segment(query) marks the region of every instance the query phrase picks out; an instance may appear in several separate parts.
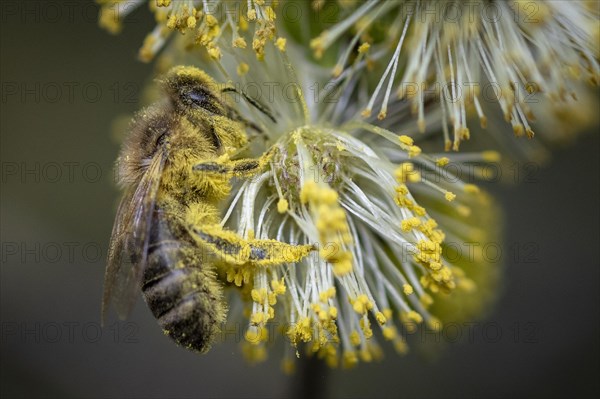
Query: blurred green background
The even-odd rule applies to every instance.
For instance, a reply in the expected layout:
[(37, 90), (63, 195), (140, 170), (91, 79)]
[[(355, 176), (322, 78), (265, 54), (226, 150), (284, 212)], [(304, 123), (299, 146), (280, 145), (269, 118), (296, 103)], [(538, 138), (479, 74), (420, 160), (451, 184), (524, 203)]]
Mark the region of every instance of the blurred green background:
[[(143, 7), (126, 22), (123, 34), (113, 37), (97, 27), (97, 6), (90, 2), (2, 1), (1, 27), (1, 239), (2, 243), (0, 392), (3, 397), (268, 397), (298, 396), (301, 377), (289, 377), (280, 372), (278, 356), (272, 356), (265, 365), (247, 366), (234, 339), (216, 346), (205, 357), (178, 348), (163, 335), (147, 308), (140, 302), (128, 322), (111, 322), (100, 331), (99, 314), (106, 251), (118, 196), (111, 169), (119, 148), (110, 135), (115, 118), (138, 109), (141, 89), (151, 77), (152, 67), (136, 61), (136, 51), (153, 24)], [(491, 184), (486, 185), (505, 207), (505, 284), (498, 305), (481, 325), (461, 329), (462, 337), (456, 340), (442, 336), (434, 351), (418, 350), (399, 358), (388, 345), (384, 362), (362, 365), (350, 371), (316, 372), (316, 384), (331, 397), (527, 397), (592, 396), (599, 393), (599, 258), (599, 135), (587, 134), (573, 146), (557, 152), (551, 165), (534, 171), (533, 179), (514, 186)], [(415, 337), (411, 340), (436, 341), (435, 336)]]

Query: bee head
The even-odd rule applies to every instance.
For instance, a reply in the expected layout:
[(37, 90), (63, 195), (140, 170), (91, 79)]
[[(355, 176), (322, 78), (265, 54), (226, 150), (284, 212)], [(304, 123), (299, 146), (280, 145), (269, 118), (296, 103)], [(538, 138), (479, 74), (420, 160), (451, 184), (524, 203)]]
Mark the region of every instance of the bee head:
[(184, 66), (179, 66), (171, 69), (162, 82), (163, 86), (169, 95), (175, 108), (179, 111), (185, 113), (206, 112), (211, 115), (226, 116), (229, 112), (227, 105), (221, 100), (219, 86), (213, 79), (204, 72), (194, 67)]
[(243, 120), (224, 93), (223, 86), (215, 82), (209, 75), (197, 68), (189, 66), (178, 66), (171, 69), (165, 76), (161, 83), (169, 98), (174, 114), (185, 117), (182, 119), (196, 127), (196, 132), (206, 139), (215, 152), (219, 153), (228, 148), (238, 149), (247, 143), (247, 139)]

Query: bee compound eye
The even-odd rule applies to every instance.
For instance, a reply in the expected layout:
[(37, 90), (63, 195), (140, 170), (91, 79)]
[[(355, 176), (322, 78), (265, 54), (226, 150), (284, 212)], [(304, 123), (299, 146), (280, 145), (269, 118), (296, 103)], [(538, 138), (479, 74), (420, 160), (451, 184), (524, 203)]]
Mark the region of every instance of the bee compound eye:
[(199, 87), (188, 88), (181, 93), (181, 101), (186, 105), (190, 107), (195, 107), (203, 109), (209, 112), (214, 114), (221, 115), (222, 113), (218, 105), (218, 100), (209, 92), (203, 88)]
[(181, 95), (184, 102), (189, 104), (204, 108), (210, 103), (209, 95), (206, 91), (202, 89), (197, 87), (192, 87), (194, 88), (189, 88), (182, 93)]
[(201, 106), (206, 103), (207, 99), (207, 98), (206, 94), (200, 91), (193, 90), (188, 93), (187, 94), (191, 102), (197, 105)]

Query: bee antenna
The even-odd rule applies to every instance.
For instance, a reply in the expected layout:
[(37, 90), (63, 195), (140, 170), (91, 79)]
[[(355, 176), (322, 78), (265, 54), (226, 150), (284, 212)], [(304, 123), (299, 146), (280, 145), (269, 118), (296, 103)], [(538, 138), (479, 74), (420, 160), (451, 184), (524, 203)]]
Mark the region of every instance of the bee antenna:
[(244, 91), (236, 89), (236, 87), (228, 86), (224, 88), (223, 87), (222, 92), (234, 92), (243, 96), (248, 102), (265, 115), (273, 122), (276, 123), (276, 120), (269, 110), (263, 105), (254, 99), (247, 95)]

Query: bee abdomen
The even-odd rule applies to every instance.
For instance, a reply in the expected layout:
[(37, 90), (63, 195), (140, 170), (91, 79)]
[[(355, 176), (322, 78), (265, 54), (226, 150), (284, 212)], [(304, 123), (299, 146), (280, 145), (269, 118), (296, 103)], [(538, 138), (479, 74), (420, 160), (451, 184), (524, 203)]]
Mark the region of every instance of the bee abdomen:
[(199, 292), (195, 292), (186, 296), (169, 311), (163, 314), (158, 320), (164, 330), (165, 334), (167, 334), (179, 344), (185, 347), (202, 353), (208, 350), (218, 330), (217, 323), (218, 316), (215, 314), (213, 305), (207, 301), (206, 296)]
[(183, 241), (166, 239), (170, 232), (166, 230), (164, 224), (159, 224), (161, 232), (157, 235), (164, 240), (151, 243), (142, 288), (146, 302), (166, 334), (182, 346), (202, 353), (208, 350), (218, 330), (219, 324), (225, 320), (226, 309), (221, 298), (222, 291), (209, 265), (203, 263), (198, 249)]
[(157, 319), (175, 307), (184, 297), (197, 292), (191, 279), (195, 279), (194, 273), (189, 269), (178, 269), (172, 270), (160, 277), (146, 283), (143, 288), (146, 301), (153, 314)]

